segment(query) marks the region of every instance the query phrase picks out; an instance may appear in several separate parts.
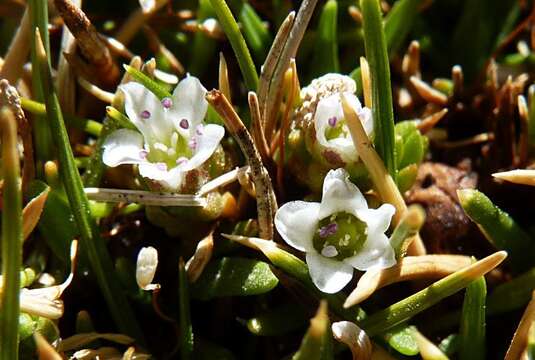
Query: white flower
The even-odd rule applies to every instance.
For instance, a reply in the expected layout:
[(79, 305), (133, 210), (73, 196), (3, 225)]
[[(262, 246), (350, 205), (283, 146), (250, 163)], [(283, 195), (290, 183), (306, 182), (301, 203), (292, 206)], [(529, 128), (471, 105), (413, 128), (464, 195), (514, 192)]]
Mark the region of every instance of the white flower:
[(136, 280), (139, 287), (144, 290), (154, 290), (160, 288), (159, 284), (152, 284), (153, 279), (157, 268), (158, 262), (158, 253), (156, 249), (152, 247), (143, 247), (138, 254), (136, 265)]
[(183, 180), (185, 173), (199, 167), (213, 154), (224, 135), (224, 128), (218, 125), (212, 124), (204, 125), (203, 121), (208, 105), (205, 99), (206, 90), (201, 84), (198, 79), (192, 76), (188, 76), (177, 85), (171, 98), (165, 98), (161, 101), (151, 92), (141, 84), (133, 82), (128, 83), (119, 87), (125, 96), (125, 111), (131, 121), (140, 132), (128, 129), (119, 129), (108, 136), (104, 143), (103, 162), (107, 165), (113, 167), (123, 164), (138, 164), (140, 174), (161, 184), (164, 188), (174, 191), (178, 190)]
[(311, 277), (315, 285), (324, 293), (337, 293), (352, 279), (354, 268), (363, 271), (374, 268), (388, 268), (396, 263), (394, 252), (385, 233), (388, 228), (395, 209), (391, 204), (384, 204), (377, 209), (369, 209), (364, 197), (356, 186), (350, 182), (348, 173), (343, 169), (330, 170), (324, 180), (322, 203), (298, 201), (286, 203), (276, 212), (275, 225), (282, 238), (291, 246), (306, 253), (306, 259)]
[[(341, 102), (341, 93), (336, 93), (319, 100), (314, 117), (314, 125), (317, 143), (323, 157), (330, 163), (344, 166), (344, 165), (358, 160), (358, 154), (353, 142), (346, 123)], [(368, 136), (373, 132), (373, 121), (370, 108), (362, 107), (357, 97), (352, 92), (343, 92), (350, 105), (358, 115)]]

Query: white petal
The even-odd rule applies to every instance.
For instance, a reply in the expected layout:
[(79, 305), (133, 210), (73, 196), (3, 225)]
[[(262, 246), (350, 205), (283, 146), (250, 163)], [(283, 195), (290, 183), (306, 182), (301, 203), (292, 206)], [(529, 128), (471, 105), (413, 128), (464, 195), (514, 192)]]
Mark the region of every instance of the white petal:
[(327, 258), (320, 255), (315, 251), (306, 252), (306, 262), (309, 268), (309, 272), (313, 282), (322, 292), (329, 293), (336, 293), (345, 287), (353, 277), (353, 270), (352, 266), (343, 262)]
[(134, 164), (142, 162), (141, 152), (143, 151), (143, 136), (139, 133), (133, 130), (125, 129), (119, 129), (107, 136), (103, 144), (104, 149), (102, 159), (103, 163), (110, 167), (114, 167), (123, 164)]
[(194, 132), (197, 125), (201, 123), (206, 115), (208, 104), (205, 98), (206, 90), (200, 82), (198, 78), (189, 75), (178, 83), (173, 93), (173, 104), (168, 110), (176, 125), (178, 131), (184, 131), (179, 126), (180, 121), (184, 119), (188, 120), (190, 135)]
[(301, 251), (315, 251), (312, 242), (313, 237), (318, 225), (318, 215), (320, 204), (315, 202), (294, 201), (287, 203), (280, 207), (276, 213), (274, 221), (277, 230), (284, 240), (293, 247)]
[(196, 135), (192, 138), (197, 142), (194, 154), (187, 162), (184, 167), (184, 170), (191, 170), (197, 168), (210, 158), (216, 149), (224, 135), (225, 131), (223, 127), (215, 124), (208, 124), (203, 127), (201, 135)]
[(147, 162), (139, 163), (139, 173), (144, 177), (154, 180), (158, 182), (165, 188), (170, 191), (177, 191), (181, 184), (183, 180), (185, 172), (182, 166), (177, 166), (173, 168), (168, 170), (160, 168), (159, 164)]
[[(160, 100), (149, 90), (139, 83), (134, 82), (130, 82), (120, 86), (119, 89), (125, 94), (125, 110), (129, 118), (132, 122), (141, 132), (144, 136), (146, 142), (150, 144), (156, 142), (167, 143), (171, 134), (175, 130), (175, 126), (168, 112), (164, 111), (164, 108)], [(144, 112), (148, 112), (148, 118), (144, 118)]]
[(152, 247), (143, 247), (138, 254), (136, 265), (136, 280), (139, 287), (146, 290), (152, 283), (157, 268), (158, 262), (158, 253), (156, 249)]
[(356, 215), (356, 210), (361, 209), (367, 209), (367, 204), (364, 197), (356, 185), (353, 184), (349, 179), (349, 175), (344, 169), (340, 168), (338, 169), (329, 171), (324, 180), (323, 187), (323, 194), (320, 207), (319, 218), (322, 219), (336, 212), (347, 212)]
[(386, 235), (382, 233), (370, 233), (363, 247), (356, 256), (344, 259), (343, 261), (359, 270), (364, 271), (374, 268), (382, 269), (390, 267), (396, 264), (395, 254)]
[(396, 211), (394, 206), (388, 203), (386, 203), (381, 205), (378, 209), (363, 209), (356, 212), (357, 217), (361, 220), (367, 223), (368, 229), (368, 233), (376, 233), (374, 232), (382, 233), (386, 232), (389, 228), (392, 217)]
[(154, 9), (156, 5), (156, 0), (139, 0), (139, 3), (143, 11), (143, 12), (147, 13)]

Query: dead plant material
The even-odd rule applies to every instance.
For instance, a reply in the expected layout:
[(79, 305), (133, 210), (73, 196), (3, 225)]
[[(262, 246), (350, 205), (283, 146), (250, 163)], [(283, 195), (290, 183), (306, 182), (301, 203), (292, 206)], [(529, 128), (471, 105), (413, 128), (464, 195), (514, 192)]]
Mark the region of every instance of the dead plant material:
[(434, 104), (441, 106), (446, 106), (448, 102), (448, 97), (425, 82), (421, 80), (415, 76), (410, 76), (410, 82), (421, 97), (428, 102)]
[[(110, 52), (108, 48), (101, 38), (89, 19), (81, 9), (77, 7), (69, 0), (54, 0), (55, 5), (65, 22), (65, 23), (77, 41), (78, 48), (83, 58), (82, 63), (71, 64), (76, 69), (84, 64), (87, 69), (83, 70), (82, 73), (88, 73), (93, 74), (98, 84), (106, 88), (110, 88), (114, 86), (118, 80), (120, 74), (119, 69), (113, 60)], [(74, 54), (70, 54), (70, 58), (66, 56), (66, 58), (70, 63)], [(93, 79), (92, 76), (87, 79)]]
[(185, 267), (190, 283), (193, 283), (199, 278), (212, 256), (214, 244), (213, 235), (213, 231), (211, 231), (208, 236), (207, 236), (198, 243), (195, 252), (191, 258), (186, 263)]
[(396, 265), (387, 269), (379, 270), (369, 270), (362, 275), (358, 282), (356, 287), (347, 298), (344, 306), (349, 307), (360, 303), (370, 297), (376, 291), (381, 288), (391, 284), (411, 280), (429, 280), (440, 279), (472, 264), (471, 257), (459, 255), (425, 255), (423, 256), (408, 256), (400, 259)]
[(535, 320), (535, 293), (533, 293), (532, 298), (526, 308), (515, 333), (513, 337), (504, 359), (507, 360), (513, 360), (520, 359), (523, 352), (527, 345), (527, 339), (529, 332), (530, 328)]
[(27, 6), (18, 29), (11, 43), (5, 56), (3, 65), (0, 68), (0, 79), (5, 79), (11, 83), (15, 83), (21, 75), (23, 66), (29, 53), (31, 40), (30, 21), (29, 9)]
[(24, 208), (22, 212), (22, 225), (23, 241), (25, 241), (36, 227), (39, 221), (47, 199), (48, 198), (49, 188), (37, 196), (30, 201)]

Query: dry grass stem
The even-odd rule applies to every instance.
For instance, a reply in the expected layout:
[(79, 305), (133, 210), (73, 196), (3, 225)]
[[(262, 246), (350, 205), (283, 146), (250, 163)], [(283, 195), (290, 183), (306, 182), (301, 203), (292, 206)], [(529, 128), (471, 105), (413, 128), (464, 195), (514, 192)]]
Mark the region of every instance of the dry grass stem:
[(38, 360), (62, 360), (63, 358), (47, 341), (40, 333), (36, 331), (33, 335), (35, 343), (37, 350)]
[(219, 54), (219, 66), (218, 83), (220, 91), (221, 91), (228, 100), (230, 102), (232, 102), (231, 97), (231, 93), (229, 80), (227, 63), (223, 53), (221, 51)]
[(214, 244), (213, 235), (213, 231), (211, 231), (210, 234), (200, 241), (197, 245), (195, 252), (191, 258), (187, 262), (185, 266), (190, 283), (193, 283), (199, 278), (212, 256)]
[(360, 57), (360, 64), (362, 81), (364, 100), (365, 106), (371, 109), (372, 107), (372, 91), (371, 76), (370, 72), (369, 65), (365, 57)]
[(518, 143), (518, 152), (517, 167), (521, 167), (525, 165), (528, 159), (529, 143), (529, 119), (528, 106), (525, 97), (522, 95), (518, 95), (517, 100), (517, 106), (519, 114), (520, 123), (520, 127)]
[(30, 201), (24, 208), (22, 212), (22, 223), (23, 241), (27, 239), (37, 225), (39, 221), (47, 199), (48, 198), (49, 188), (37, 196)]
[(443, 119), (446, 114), (447, 114), (449, 109), (445, 108), (428, 116), (420, 121), (417, 125), (418, 130), (423, 134), (427, 133), (429, 131), (434, 128), (439, 121)]
[(134, 38), (141, 27), (160, 9), (168, 3), (168, 0), (155, 0), (154, 6), (146, 11), (141, 8), (139, 8), (132, 13), (130, 15), (118, 31), (115, 37), (119, 42), (127, 46), (133, 38)]
[(346, 299), (345, 306), (348, 307), (358, 304), (370, 297), (374, 292), (383, 287), (394, 283), (411, 280), (421, 280), (438, 279), (444, 277), (472, 264), (470, 257), (461, 255), (424, 255), (422, 256), (408, 256), (400, 259), (396, 265), (387, 269), (379, 270), (370, 270), (364, 273), (358, 282), (356, 287)]
[(464, 76), (461, 65), (454, 65), (452, 69), (453, 92), (454, 97), (455, 96), (459, 96), (462, 92), (464, 87)]
[(112, 202), (117, 202), (136, 203), (145, 205), (166, 206), (189, 206), (202, 207), (206, 206), (206, 199), (197, 195), (157, 192), (138, 190), (112, 189), (99, 188), (83, 188), (89, 200)]
[(535, 186), (535, 170), (521, 169), (518, 169), (509, 171), (496, 173), (491, 175), (496, 178), (514, 183)]
[(245, 156), (250, 167), (257, 195), (257, 208), (260, 232), (260, 236), (265, 239), (273, 239), (273, 215), (277, 207), (273, 200), (275, 199), (271, 181), (268, 173), (263, 164), (257, 149), (249, 132), (231, 105), (223, 94), (217, 90), (212, 90), (206, 94), (206, 99), (213, 107), (223, 119), (227, 128), (231, 134), (236, 140)]
[(333, 337), (338, 341), (343, 343), (348, 346), (352, 354), (352, 360), (368, 360), (372, 359), (372, 345), (370, 340), (366, 333), (355, 324), (348, 321), (334, 322), (331, 327), (332, 329)]
[(423, 360), (448, 360), (448, 358), (438, 347), (422, 334), (418, 330), (414, 329), (412, 334), (418, 345), (420, 351), (420, 355)]
[(434, 142), (434, 146), (441, 148), (449, 149), (462, 147), (479, 144), (492, 141), (496, 138), (493, 133), (482, 133), (465, 139), (454, 141), (440, 141)]
[(106, 103), (110, 104), (114, 101), (115, 94), (104, 90), (93, 84), (81, 77), (78, 77), (78, 84), (89, 93), (98, 99)]
[(264, 132), (259, 104), (259, 101), (255, 92), (249, 92), (248, 97), (249, 109), (250, 109), (252, 125), (252, 132), (255, 143), (258, 149), (262, 159), (266, 163), (269, 159), (270, 149), (267, 143)]
[(108, 47), (113, 54), (124, 58), (128, 60), (130, 60), (135, 56), (126, 46), (116, 39), (112, 37), (100, 34), (101, 39), (105, 42)]
[(22, 73), (23, 66), (29, 53), (31, 40), (30, 19), (29, 9), (27, 6), (18, 29), (9, 47), (5, 56), (3, 65), (0, 66), (0, 79), (5, 79), (13, 84), (18, 80)]
[(185, 69), (181, 62), (175, 56), (162, 42), (155, 31), (149, 26), (144, 26), (143, 31), (148, 40), (150, 46), (154, 54), (159, 54), (166, 59), (174, 73), (181, 75), (185, 74)]
[(407, 53), (404, 56), (402, 62), (402, 70), (403, 74), (406, 79), (410, 78), (412, 76), (419, 78), (421, 77), (420, 68), (420, 45), (418, 41), (415, 40), (410, 43)]
[(251, 167), (245, 166), (240, 168), (236, 168), (210, 181), (201, 187), (197, 194), (199, 196), (203, 196), (210, 192), (233, 182), (240, 179), (238, 178), (243, 174), (249, 173)]
[[(400, 220), (407, 211), (407, 207), (404, 200), (392, 178), (389, 174), (380, 158), (374, 149), (370, 140), (366, 134), (358, 114), (352, 109), (342, 93), (342, 102), (344, 114), (351, 135), (355, 146), (361, 159), (368, 170), (375, 186), (379, 194), (383, 201), (392, 204), (396, 209), (393, 219), (393, 225), (397, 225)], [(408, 255), (425, 255), (426, 251), (422, 241), (417, 234), (408, 249)]]
[(532, 298), (525, 310), (513, 337), (510, 345), (505, 356), (504, 360), (515, 360), (520, 358), (527, 344), (527, 340), (530, 328), (535, 320), (535, 291), (532, 295)]
[(444, 106), (448, 103), (448, 99), (446, 95), (439, 91), (433, 88), (425, 82), (421, 80), (415, 76), (411, 76), (410, 81), (420, 96), (425, 100), (430, 103), (432, 103), (440, 106)]

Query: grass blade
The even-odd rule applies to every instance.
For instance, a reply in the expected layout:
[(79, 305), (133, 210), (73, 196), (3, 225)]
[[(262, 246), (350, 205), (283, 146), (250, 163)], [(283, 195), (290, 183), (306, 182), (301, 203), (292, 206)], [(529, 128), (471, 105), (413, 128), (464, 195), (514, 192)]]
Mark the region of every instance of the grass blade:
[(128, 334), (143, 342), (141, 330), (116, 277), (112, 261), (103, 242), (100, 238), (99, 231), (95, 222), (91, 216), (88, 200), (83, 190), (82, 182), (76, 166), (57, 96), (53, 87), (52, 82), (50, 66), (46, 59), (46, 55), (40, 39), (39, 34), (36, 30), (36, 44), (38, 55), (38, 65), (45, 94), (48, 121), (57, 150), (60, 167), (60, 173), (78, 229), (80, 233), (82, 247), (87, 254), (92, 268), (116, 325), (122, 333)]
[(395, 154), (395, 144), (392, 93), (391, 87), (389, 62), (385, 37), (380, 7), (378, 0), (360, 0), (361, 8), (363, 16), (363, 25), (366, 57), (370, 66), (372, 83), (372, 109), (374, 124), (375, 139), (374, 143), (378, 153), (383, 161), (391, 176), (395, 178), (396, 173)]
[(245, 3), (241, 6), (238, 18), (243, 26), (244, 35), (246, 40), (252, 51), (256, 61), (262, 62), (266, 57), (269, 46), (272, 41), (271, 35), (259, 16), (254, 9), (249, 3)]
[(2, 274), (3, 286), (0, 296), (1, 311), (0, 315), (0, 360), (18, 359), (18, 354), (20, 301), (19, 303), (20, 273), (22, 258), (22, 207), (20, 179), (20, 165), (17, 144), (17, 133), (15, 116), (5, 107), (0, 110), (0, 127), (2, 139), (2, 168), (3, 176), (2, 239)]
[(460, 334), (461, 338), (459, 359), (463, 360), (472, 360), (485, 359), (485, 336), (486, 296), (487, 292), (486, 287), (486, 282), (484, 277), (480, 277), (474, 281), (468, 286), (465, 294), (461, 319), (461, 323)]
[(324, 6), (322, 10), (317, 31), (317, 38), (312, 62), (312, 74), (315, 76), (319, 76), (331, 72), (339, 72), (339, 67), (337, 31), (338, 3), (334, 0), (329, 0)]
[(385, 18), (384, 27), (385, 37), (389, 54), (391, 55), (398, 51), (403, 44), (411, 29), (417, 14), (422, 0), (401, 0), (394, 3), (394, 5)]
[(188, 288), (188, 280), (184, 262), (180, 257), (179, 264), (179, 323), (181, 335), (180, 338), (180, 345), (181, 359), (185, 360), (190, 359), (193, 351), (194, 344), (194, 340), (191, 321), (190, 308), (190, 298)]
[(258, 76), (249, 50), (237, 23), (228, 6), (224, 0), (210, 0), (213, 8), (226, 35), (234, 51), (241, 71), (244, 78), (245, 84), (248, 90), (255, 91), (258, 85)]

